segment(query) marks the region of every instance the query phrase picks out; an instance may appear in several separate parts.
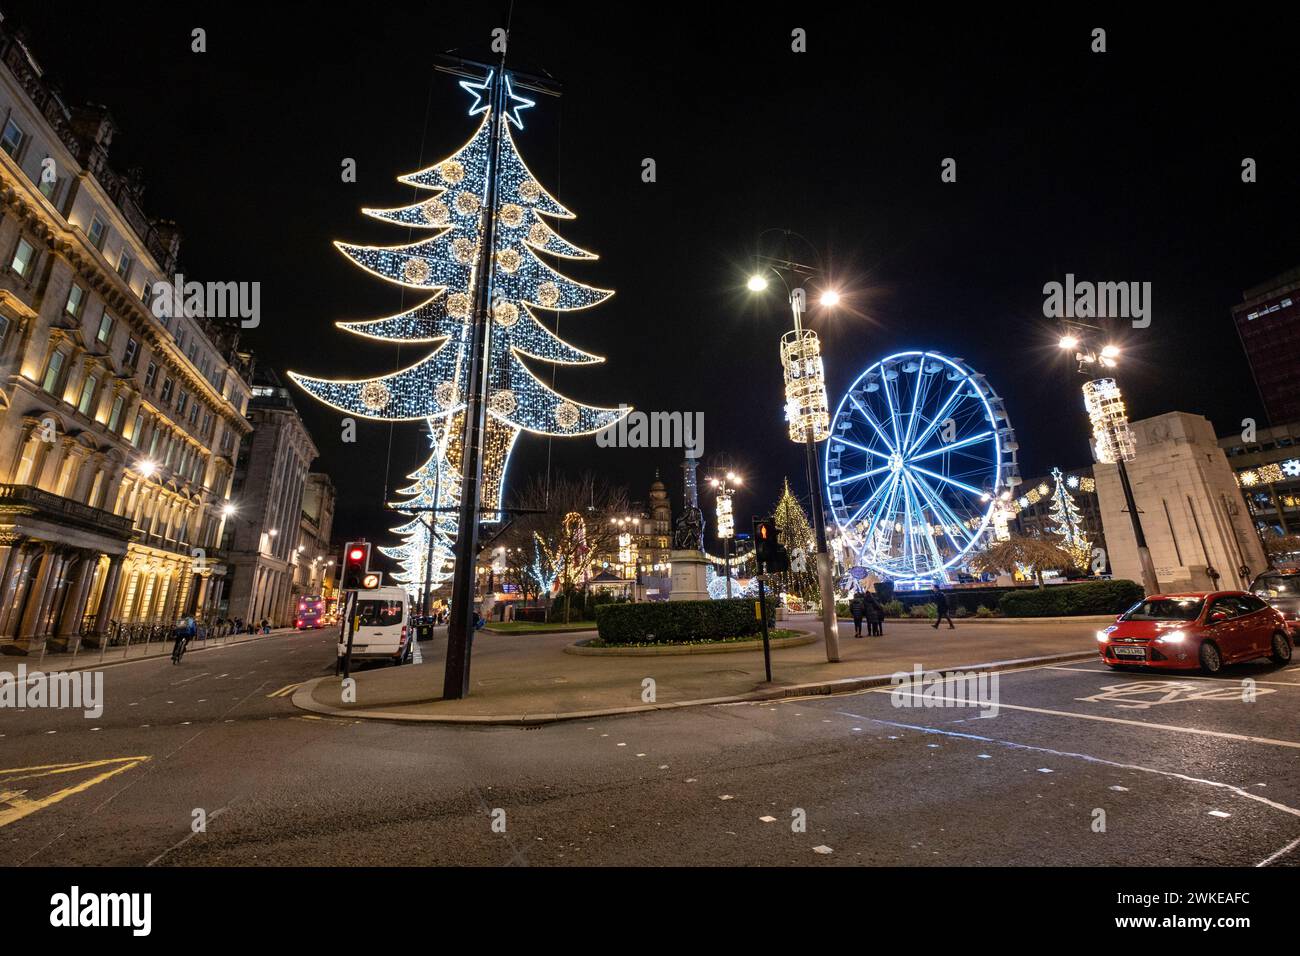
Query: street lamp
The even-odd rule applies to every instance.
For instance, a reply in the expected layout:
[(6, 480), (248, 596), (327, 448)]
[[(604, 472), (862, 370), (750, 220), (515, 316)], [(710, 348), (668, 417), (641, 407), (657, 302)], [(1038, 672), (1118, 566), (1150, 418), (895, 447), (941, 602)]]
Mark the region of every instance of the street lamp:
[(1118, 346), (1108, 343), (1098, 350), (1079, 335), (1071, 333), (1062, 336), (1058, 344), (1061, 349), (1073, 353), (1079, 372), (1090, 377), (1083, 387), (1084, 400), (1093, 432), (1093, 454), (1098, 463), (1112, 463), (1116, 465), (1136, 544), (1143, 586), (1148, 595), (1158, 594), (1160, 589), (1153, 562), (1146, 540), (1127, 471), (1126, 462), (1136, 457), (1135, 443), (1120, 390), (1113, 377), (1092, 378), (1097, 364), (1109, 369), (1117, 367), (1121, 351)]
[[(776, 274), (786, 290), (795, 328), (781, 339), (781, 353), (786, 385), (787, 413), (791, 440), (804, 442), (816, 545), (816, 562), (821, 595), (823, 627), (827, 660), (834, 663), (840, 660), (832, 565), (827, 544), (817, 449), (817, 443), (829, 437), (829, 414), (819, 342), (814, 330), (803, 328), (803, 315), (806, 310), (807, 294), (802, 284), (806, 279), (818, 277), (823, 271), (794, 261), (789, 256), (790, 239), (798, 235), (789, 230), (782, 230), (785, 240), (786, 257), (782, 259), (766, 256), (757, 257), (761, 268), (748, 280), (747, 287), (755, 293), (767, 288), (766, 274)], [(826, 285), (818, 298), (823, 307), (832, 308), (840, 302), (839, 293)]]
[(742, 478), (729, 470), (724, 476), (709, 478), (710, 485), (717, 490), (716, 506), (717, 528), (716, 534), (724, 543), (724, 565), (726, 577), (726, 596), (732, 598), (731, 555), (731, 543), (734, 536), (734, 514), (732, 504), (732, 496), (742, 482)]

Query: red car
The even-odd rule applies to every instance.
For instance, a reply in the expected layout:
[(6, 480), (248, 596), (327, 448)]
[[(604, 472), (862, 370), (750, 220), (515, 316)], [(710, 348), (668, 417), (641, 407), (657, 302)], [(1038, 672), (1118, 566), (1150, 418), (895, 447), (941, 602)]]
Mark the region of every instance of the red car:
[(1117, 622), (1096, 633), (1102, 662), (1113, 668), (1128, 665), (1167, 669), (1199, 669), (1208, 674), (1218, 673), (1224, 665), (1270, 656), (1279, 665), (1290, 662), (1293, 648), (1284, 615), (1253, 594), (1240, 591), (1207, 592), (1150, 596), (1117, 618)]

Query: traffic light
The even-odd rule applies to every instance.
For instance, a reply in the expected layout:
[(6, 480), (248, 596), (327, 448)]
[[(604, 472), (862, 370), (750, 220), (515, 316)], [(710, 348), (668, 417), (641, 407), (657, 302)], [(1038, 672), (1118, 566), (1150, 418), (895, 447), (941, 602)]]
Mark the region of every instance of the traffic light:
[(362, 541), (356, 541), (345, 544), (343, 556), (343, 569), (341, 585), (343, 590), (357, 590), (366, 588), (365, 578), (368, 568), (370, 553), (370, 543)]
[(761, 573), (780, 573), (789, 571), (789, 556), (784, 546), (780, 543), (775, 519), (768, 518), (755, 521), (754, 537), (756, 559)]

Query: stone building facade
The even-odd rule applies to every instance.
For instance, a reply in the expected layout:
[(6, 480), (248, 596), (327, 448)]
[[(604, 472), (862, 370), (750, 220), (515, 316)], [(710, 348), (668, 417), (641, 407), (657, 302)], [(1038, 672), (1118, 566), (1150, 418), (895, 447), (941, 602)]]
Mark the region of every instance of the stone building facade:
[[(1268, 566), (1259, 539), (1240, 495), (1234, 474), (1208, 420), (1194, 414), (1173, 412), (1131, 423), (1136, 441), (1136, 458), (1126, 464), (1142, 526), (1162, 590), (1170, 593), (1183, 590), (1246, 588), (1253, 576)], [(1130, 518), (1126, 508), (1116, 465), (1094, 465), (1098, 500), (1114, 577), (1142, 581)]]
[(313, 472), (307, 475), (304, 491), (299, 525), (296, 564), (292, 590), (295, 601), (298, 596), (319, 595), (325, 599), (327, 608), (337, 599), (336, 570), (339, 566), (341, 548), (335, 548), (331, 542), (336, 493), (332, 481), (325, 473)]
[(210, 320), (158, 290), (178, 271), (179, 233), (173, 223), (148, 218), (142, 210), (139, 175), (119, 175), (106, 162), (115, 126), (104, 107), (71, 108), (45, 78), (33, 53), (6, 25), (0, 25), (0, 587), (0, 653), (55, 652), (101, 641), (113, 622), (169, 623), (185, 613), (213, 614), (225, 568), (219, 546), (234, 470), (234, 452), (251, 427), (245, 415), (251, 389), (235, 349), (239, 330)]
[(264, 618), (274, 627), (290, 626), (294, 619), (296, 595), (294, 581), (303, 552), (299, 552), (304, 495), (311, 463), (319, 453), (282, 381), (268, 368), (255, 369), (248, 416), (254, 427), (239, 449), (232, 495), (239, 501), (239, 512), (228, 522), (226, 539), (231, 575), (228, 615), (259, 624)]

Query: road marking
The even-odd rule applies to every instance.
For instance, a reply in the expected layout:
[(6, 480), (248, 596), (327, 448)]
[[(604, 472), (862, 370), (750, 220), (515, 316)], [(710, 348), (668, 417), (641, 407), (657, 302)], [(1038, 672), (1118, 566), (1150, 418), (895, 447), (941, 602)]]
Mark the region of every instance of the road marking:
[[(1300, 687), (1300, 682), (1268, 680), (1249, 677), (1245, 677), (1237, 679), (1227, 678), (1216, 678), (1204, 676), (1181, 674), (1177, 676), (1178, 681), (1190, 680), (1195, 681), (1220, 682), (1240, 686), (1242, 682), (1247, 679), (1251, 680), (1256, 684), (1263, 684), (1283, 686)], [(1108, 668), (1074, 667), (1059, 665), (1043, 665), (1042, 669), (1047, 669), (1089, 674), (1112, 674), (1117, 675), (1125, 673), (1114, 671)], [(1142, 675), (1136, 673), (1131, 673), (1134, 678)]]
[[(1000, 701), (997, 705), (999, 710), (1012, 710), (1049, 715), (1112, 723), (1149, 729), (1167, 730), (1176, 732), (1300, 749), (1300, 742), (1261, 737), (1135, 720), (1009, 704)], [(962, 704), (967, 702), (958, 698), (925, 696), (925, 700)], [(909, 684), (894, 688), (877, 688), (868, 692), (875, 693), (893, 694)], [(916, 691), (911, 695), (916, 699)]]
[(202, 673), (191, 676), (193, 677), (186, 678), (176, 682), (172, 682), (171, 686), (177, 686), (197, 679), (211, 673), (209, 672), (202, 672)]
[(288, 696), (291, 693), (305, 682), (296, 682), (285, 686), (265, 696), (268, 698), (272, 698)]
[(1061, 757), (1070, 757), (1115, 768), (1133, 770), (1164, 776), (1227, 790), (1300, 819), (1300, 809), (1274, 801), (1234, 785), (1171, 771), (1120, 762), (1077, 752), (1062, 751), (990, 737), (892, 721), (844, 712), (836, 712), (843, 716), (866, 720), (890, 726), (982, 742), (998, 744), (1008, 748), (1048, 754)]
[(112, 767), (91, 778), (43, 797), (33, 800), (26, 798), (27, 790), (0, 790), (0, 828), (97, 785), (152, 758), (146, 755), (83, 762), (0, 769), (0, 783), (9, 784), (17, 781), (34, 779), (102, 767)]
[(1278, 859), (1286, 855), (1298, 846), (1300, 846), (1300, 838), (1298, 838), (1255, 865), (1258, 868), (1268, 866)]

